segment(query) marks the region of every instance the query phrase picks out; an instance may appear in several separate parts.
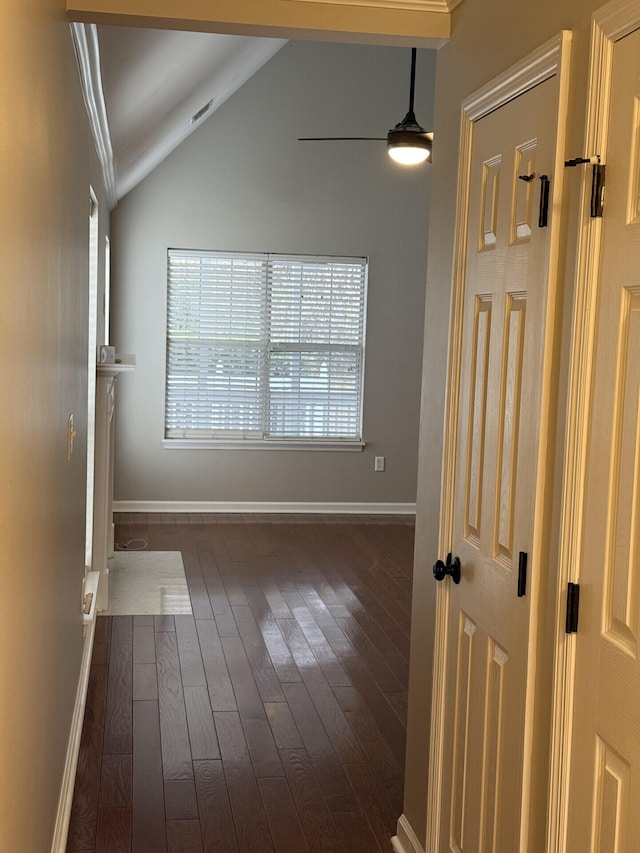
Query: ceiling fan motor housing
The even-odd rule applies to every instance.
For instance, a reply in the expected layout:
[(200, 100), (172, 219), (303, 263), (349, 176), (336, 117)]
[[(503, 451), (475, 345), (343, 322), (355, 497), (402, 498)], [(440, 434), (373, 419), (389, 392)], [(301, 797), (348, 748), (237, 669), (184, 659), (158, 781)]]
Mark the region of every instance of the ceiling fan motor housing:
[[(399, 149), (411, 149), (422, 153), (416, 156), (423, 161), (431, 156), (432, 145), (432, 134), (428, 133), (418, 123), (414, 114), (410, 110), (403, 120), (388, 132), (387, 139), (387, 146), (390, 153)], [(409, 162), (419, 162), (419, 160), (412, 160)]]

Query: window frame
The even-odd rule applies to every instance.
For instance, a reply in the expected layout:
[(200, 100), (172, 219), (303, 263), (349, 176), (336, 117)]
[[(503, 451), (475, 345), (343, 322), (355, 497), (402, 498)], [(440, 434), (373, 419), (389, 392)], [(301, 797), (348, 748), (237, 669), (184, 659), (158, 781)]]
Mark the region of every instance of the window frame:
[[(166, 248), (167, 278), (165, 328), (166, 349), (164, 383), (163, 435), (162, 444), (167, 449), (225, 449), (361, 451), (365, 446), (363, 433), (364, 411), (364, 391), (369, 260), (367, 256), (312, 255), (291, 253), (252, 252)], [(167, 403), (170, 374), (170, 266), (172, 254), (179, 256), (192, 256), (197, 258), (216, 257), (223, 259), (264, 259), (267, 271), (263, 282), (264, 289), (262, 303), (265, 313), (263, 325), (265, 331), (263, 376), (264, 386), (260, 395), (262, 417), (262, 434), (243, 437), (241, 430), (229, 430), (229, 434), (209, 435), (169, 435)], [(360, 365), (360, 371), (357, 394), (359, 405), (357, 416), (359, 437), (307, 436), (281, 436), (264, 433), (269, 428), (271, 387), (268, 380), (270, 359), (273, 353), (319, 351), (335, 352), (346, 351), (356, 352)], [(298, 342), (282, 343), (273, 340), (270, 327), (272, 322), (270, 263), (284, 260), (296, 263), (355, 264), (362, 267), (362, 287), (358, 325), (361, 335), (359, 345), (344, 345), (315, 342), (304, 344)], [(183, 427), (185, 433), (190, 428)]]

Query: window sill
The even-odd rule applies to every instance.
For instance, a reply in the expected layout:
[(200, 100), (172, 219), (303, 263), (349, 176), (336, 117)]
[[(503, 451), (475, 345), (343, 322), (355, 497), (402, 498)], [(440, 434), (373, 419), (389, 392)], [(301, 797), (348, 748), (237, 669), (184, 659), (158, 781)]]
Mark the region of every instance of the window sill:
[(366, 443), (362, 441), (342, 441), (320, 440), (314, 441), (292, 440), (245, 440), (239, 439), (235, 440), (189, 439), (164, 439), (162, 443), (163, 447), (170, 450), (260, 450), (291, 451), (344, 451), (357, 452), (362, 451)]

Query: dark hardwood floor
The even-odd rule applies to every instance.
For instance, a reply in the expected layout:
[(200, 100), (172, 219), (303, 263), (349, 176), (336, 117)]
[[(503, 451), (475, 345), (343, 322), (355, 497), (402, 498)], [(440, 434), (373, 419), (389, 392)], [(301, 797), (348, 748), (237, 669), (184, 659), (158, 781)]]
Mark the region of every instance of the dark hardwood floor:
[(194, 615), (98, 617), (67, 853), (380, 853), (388, 850), (402, 806), (414, 528), (412, 519), (388, 517), (118, 515), (115, 541), (146, 540), (148, 549), (182, 551)]

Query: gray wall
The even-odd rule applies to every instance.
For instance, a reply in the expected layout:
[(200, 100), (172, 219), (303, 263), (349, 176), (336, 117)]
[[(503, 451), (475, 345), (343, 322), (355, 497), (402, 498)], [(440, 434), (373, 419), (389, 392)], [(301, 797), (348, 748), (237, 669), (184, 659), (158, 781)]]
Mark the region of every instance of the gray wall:
[[(138, 369), (120, 380), (116, 443), (115, 499), (122, 501), (230, 501), (415, 502), (430, 173), (429, 165), (408, 170), (390, 163), (383, 142), (297, 142), (297, 136), (383, 135), (404, 116), (408, 105), (410, 51), (406, 49), (290, 42), (149, 177), (122, 200), (112, 215), (112, 339), (119, 351), (136, 353)], [(209, 450), (167, 450), (162, 447), (165, 366), (166, 254), (167, 247), (357, 255), (370, 257), (364, 407), (364, 452)], [(415, 112), (424, 126), (431, 128), (435, 54), (419, 51)], [(373, 455), (386, 455), (386, 473), (373, 473)]]
[[(94, 185), (100, 205), (100, 243), (103, 248), (108, 213), (80, 89), (77, 68), (63, 0), (33, 0), (4, 7), (0, 29), (0, 237), (0, 437), (0, 847), (0, 851), (50, 852), (83, 649), (81, 590), (84, 567), (87, 401), (89, 186)], [(72, 459), (67, 461), (67, 419), (73, 413), (77, 435)]]

